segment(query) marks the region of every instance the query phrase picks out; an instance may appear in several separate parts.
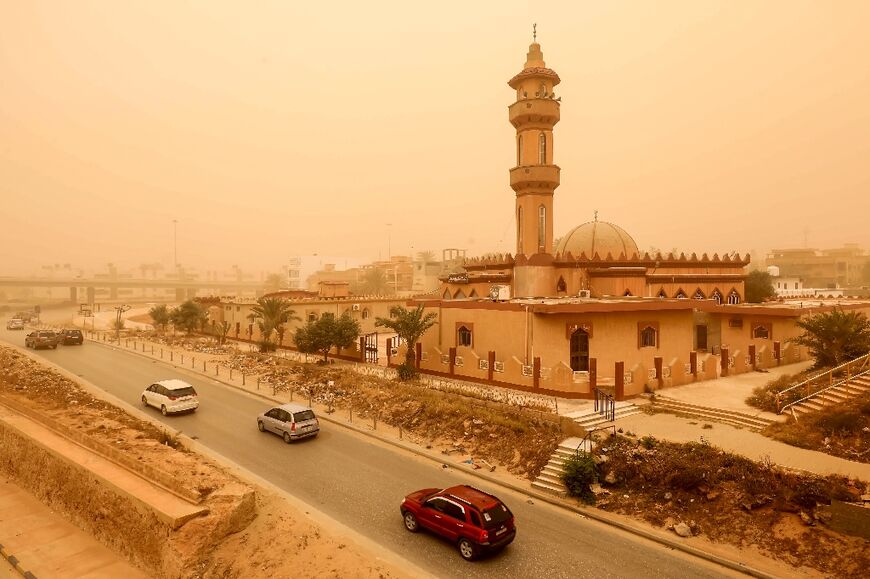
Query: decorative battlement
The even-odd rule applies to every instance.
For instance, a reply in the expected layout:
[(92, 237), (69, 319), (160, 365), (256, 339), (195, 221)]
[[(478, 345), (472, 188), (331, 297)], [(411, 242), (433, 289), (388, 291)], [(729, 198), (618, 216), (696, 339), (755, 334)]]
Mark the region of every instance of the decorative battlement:
[(645, 251), (643, 255), (633, 254), (629, 257), (623, 253), (616, 257), (608, 253), (603, 257), (596, 252), (590, 257), (583, 252), (579, 256), (575, 256), (570, 252), (557, 254), (554, 261), (557, 266), (564, 265), (576, 265), (581, 262), (590, 266), (599, 265), (642, 266), (647, 267), (682, 267), (688, 265), (696, 265), (732, 267), (744, 267), (750, 263), (751, 259), (748, 253), (742, 258), (737, 252), (725, 253), (721, 258), (717, 252), (711, 258), (705, 252), (699, 257), (695, 252), (688, 256), (684, 253), (677, 254), (671, 253), (665, 255), (658, 253), (652, 255)]

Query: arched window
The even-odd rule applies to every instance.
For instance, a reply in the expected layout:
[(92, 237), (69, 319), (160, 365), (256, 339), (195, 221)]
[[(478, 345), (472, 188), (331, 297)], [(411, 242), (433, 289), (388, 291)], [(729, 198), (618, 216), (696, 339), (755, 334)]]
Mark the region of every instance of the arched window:
[(541, 132), (539, 136), (539, 164), (543, 165), (547, 164), (547, 142), (545, 133)]
[(711, 295), (711, 299), (717, 303), (719, 305), (723, 304), (722, 303), (722, 295), (719, 291), (718, 289), (715, 289)]
[(728, 296), (727, 301), (728, 304), (739, 304), (740, 302), (740, 297), (738, 293), (734, 290), (732, 289)]
[(544, 252), (545, 248), (545, 244), (547, 221), (547, 211), (545, 205), (540, 205), (538, 213), (538, 252)]
[(694, 294), (692, 298), (698, 300), (702, 300), (706, 299), (706, 297), (700, 289), (699, 287)]
[(457, 346), (472, 347), (472, 331), (465, 326), (461, 326), (457, 331)]
[(307, 316), (308, 323), (309, 322), (313, 322), (317, 321), (318, 318), (317, 313), (313, 312), (309, 312)]
[(758, 325), (754, 326), (752, 333), (752, 337), (758, 339), (769, 339), (770, 335), (769, 328), (765, 325)]
[(364, 308), (361, 315), (362, 319), (368, 319), (370, 315), (368, 308)]
[(577, 329), (571, 334), (570, 343), (570, 366), (573, 371), (589, 371), (589, 337), (588, 333), (581, 329)]
[(519, 207), (517, 210), (517, 252), (518, 254), (523, 252), (523, 207)]
[(523, 138), (520, 134), (517, 138), (517, 166), (522, 165), (522, 156)]
[(557, 283), (556, 289), (557, 293), (563, 293), (567, 291), (567, 285), (563, 277), (561, 275)]
[(655, 328), (651, 326), (646, 326), (641, 330), (639, 339), (640, 343), (640, 347), (657, 347), (657, 332)]

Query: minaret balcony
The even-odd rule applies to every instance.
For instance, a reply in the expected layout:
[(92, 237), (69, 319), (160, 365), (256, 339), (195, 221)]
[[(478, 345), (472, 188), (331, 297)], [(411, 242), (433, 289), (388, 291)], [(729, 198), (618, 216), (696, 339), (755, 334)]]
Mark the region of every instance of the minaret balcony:
[(518, 101), (509, 106), (509, 120), (514, 127), (518, 128), (523, 125), (532, 125), (539, 124), (545, 127), (550, 128), (560, 120), (560, 102), (551, 99), (541, 98), (531, 98)]
[(560, 168), (555, 165), (534, 165), (532, 166), (519, 166), (510, 170), (510, 185), (513, 190), (517, 192), (528, 189), (537, 189), (552, 190), (559, 186), (560, 180)]

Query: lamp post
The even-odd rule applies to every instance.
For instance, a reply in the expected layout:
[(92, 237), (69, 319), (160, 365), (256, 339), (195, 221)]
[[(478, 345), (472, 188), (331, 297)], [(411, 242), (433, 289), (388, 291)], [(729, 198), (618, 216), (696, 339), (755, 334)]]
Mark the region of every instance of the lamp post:
[(175, 219), (173, 219), (173, 237), (174, 259), (174, 268), (177, 272), (178, 267), (177, 258), (177, 225), (178, 221)]
[(392, 260), (391, 259), (391, 223), (386, 223), (387, 230), (388, 236), (388, 261)]
[(116, 320), (115, 324), (116, 334), (116, 340), (120, 345), (120, 334), (122, 313), (128, 311), (132, 307), (126, 304), (124, 305), (115, 306), (114, 308), (116, 311)]

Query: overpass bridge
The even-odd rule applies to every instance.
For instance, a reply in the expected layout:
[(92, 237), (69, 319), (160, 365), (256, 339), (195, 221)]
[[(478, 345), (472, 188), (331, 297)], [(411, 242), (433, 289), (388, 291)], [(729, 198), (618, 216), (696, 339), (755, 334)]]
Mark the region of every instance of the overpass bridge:
[(243, 292), (253, 292), (257, 295), (263, 294), (263, 281), (227, 280), (164, 279), (95, 277), (88, 278), (80, 277), (71, 278), (8, 277), (0, 277), (0, 287), (43, 288), (69, 287), (70, 302), (79, 302), (79, 290), (83, 290), (86, 297), (86, 303), (94, 303), (97, 289), (109, 289), (109, 299), (118, 299), (118, 288), (141, 289), (174, 289), (177, 301), (193, 298), (199, 290), (216, 290), (212, 293), (223, 295), (237, 295)]

